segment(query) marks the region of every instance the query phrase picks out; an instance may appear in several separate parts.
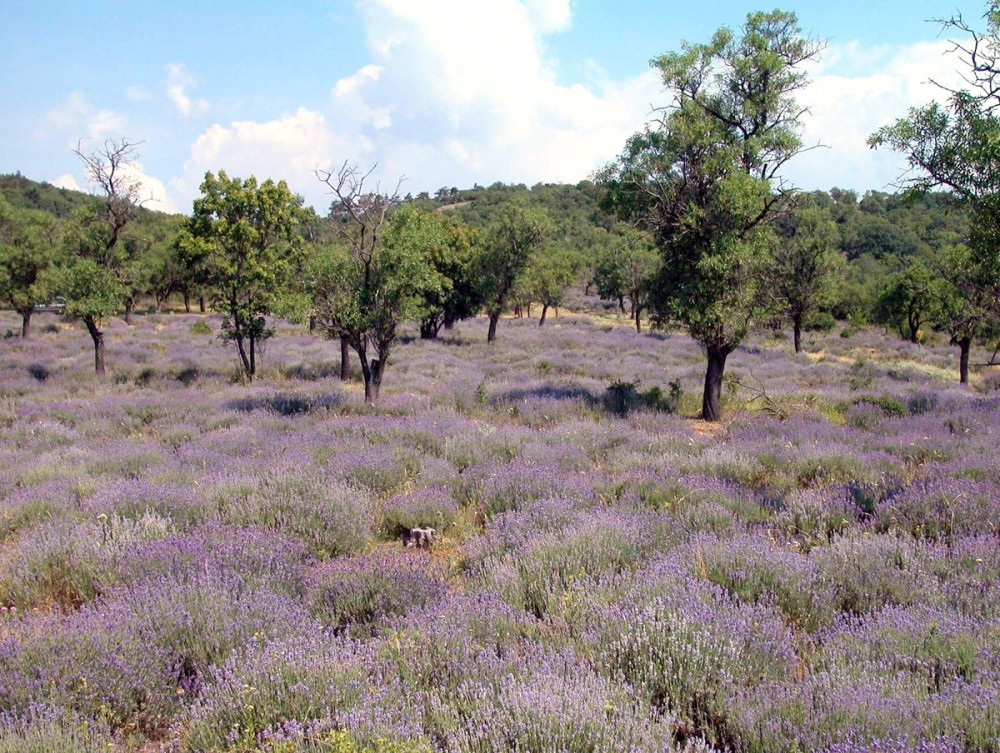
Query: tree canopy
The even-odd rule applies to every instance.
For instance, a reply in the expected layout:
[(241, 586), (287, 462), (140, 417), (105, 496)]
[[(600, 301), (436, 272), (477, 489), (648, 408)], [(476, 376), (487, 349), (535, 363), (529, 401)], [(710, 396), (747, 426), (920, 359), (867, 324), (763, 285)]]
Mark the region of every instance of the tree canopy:
[(802, 64), (816, 57), (822, 45), (803, 37), (793, 12), (750, 13), (739, 32), (723, 26), (704, 44), (683, 43), (681, 51), (664, 54), (652, 61), (673, 101), (661, 110), (659, 121), (630, 138), (618, 160), (603, 170), (600, 176), (608, 191), (605, 204), (623, 219), (646, 228), (654, 235), (663, 261), (649, 300), (656, 322), (680, 321), (705, 348), (708, 358), (702, 413), (707, 421), (721, 418), (721, 387), (726, 358), (744, 338), (753, 322), (771, 306), (766, 273), (774, 240), (771, 224), (787, 206), (793, 191), (782, 179), (781, 170), (803, 147), (799, 136), (801, 111), (793, 94), (807, 83)]

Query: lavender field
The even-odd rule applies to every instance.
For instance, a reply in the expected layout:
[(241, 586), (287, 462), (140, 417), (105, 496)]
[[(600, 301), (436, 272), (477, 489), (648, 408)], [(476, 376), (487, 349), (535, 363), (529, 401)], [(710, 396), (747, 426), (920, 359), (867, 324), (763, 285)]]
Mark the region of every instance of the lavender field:
[[(395, 351), (378, 409), (365, 407), (361, 384), (339, 382), (339, 344), (281, 324), (253, 385), (237, 384), (234, 350), (219, 341), (219, 317), (181, 314), (147, 315), (108, 324), (108, 377), (96, 378), (87, 331), (40, 313), (32, 340), (0, 340), (0, 753), (31, 751), (749, 751), (1000, 751), (1000, 375), (981, 368), (969, 389), (957, 385), (957, 353), (944, 342), (917, 347), (873, 330), (807, 334), (802, 355), (776, 334), (760, 333), (729, 358), (726, 420), (719, 426), (696, 421), (705, 359), (684, 334), (638, 334), (626, 324), (591, 315), (502, 321), (497, 344), (486, 346), (486, 319), (461, 323), (437, 342), (412, 339)], [(429, 550), (402, 546), (403, 533), (430, 526), (441, 533)], [(19, 318), (5, 311), (0, 331), (17, 330)]]

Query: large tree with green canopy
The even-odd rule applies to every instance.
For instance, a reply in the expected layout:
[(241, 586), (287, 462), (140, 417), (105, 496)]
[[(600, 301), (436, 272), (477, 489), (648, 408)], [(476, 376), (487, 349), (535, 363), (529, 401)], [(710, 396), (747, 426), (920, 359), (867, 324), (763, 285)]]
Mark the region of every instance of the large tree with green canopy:
[(224, 314), (223, 337), (236, 343), (242, 372), (250, 381), (256, 375), (258, 346), (274, 334), (266, 323), (266, 317), (284, 310), (293, 274), (300, 268), (301, 240), (296, 228), (301, 214), (302, 197), (292, 193), (284, 181), (231, 178), (223, 170), (217, 176), (208, 171), (201, 186), (202, 196), (194, 201), (193, 214), (182, 233), (180, 245), (190, 251), (189, 256), (201, 258), (205, 281), (210, 288), (213, 307)]
[(989, 2), (984, 18), (986, 25), (984, 32), (973, 28), (959, 15), (940, 22), (946, 31), (956, 32), (963, 38), (953, 48), (969, 68), (965, 78), (968, 88), (961, 90), (941, 89), (947, 95), (945, 104), (937, 102), (911, 109), (906, 116), (876, 131), (868, 140), (872, 148), (886, 147), (905, 155), (910, 170), (900, 184), (914, 194), (941, 188), (951, 192), (971, 208), (969, 247), (946, 254), (939, 260), (943, 278), (952, 282), (944, 317), (954, 343), (960, 347), (960, 382), (968, 381), (969, 348), (989, 317), (995, 316), (1000, 288), (1000, 246), (995, 242), (1000, 233), (1000, 117), (996, 114), (1000, 103), (1000, 2)]
[(744, 339), (754, 321), (774, 305), (767, 282), (775, 238), (771, 223), (789, 207), (793, 189), (782, 180), (781, 169), (804, 148), (799, 135), (802, 112), (793, 97), (808, 81), (802, 66), (817, 56), (822, 45), (803, 36), (794, 13), (777, 11), (750, 13), (739, 30), (721, 27), (707, 44), (683, 43), (681, 51), (664, 54), (652, 61), (673, 101), (661, 110), (660, 118), (629, 139), (622, 155), (598, 175), (607, 189), (604, 206), (654, 235), (663, 263), (650, 292), (650, 309), (655, 323), (680, 322), (704, 348), (708, 359), (701, 417), (713, 421), (721, 419), (721, 391), (726, 359)]
[(36, 304), (47, 302), (50, 296), (50, 278), (47, 273), (53, 261), (58, 242), (59, 222), (48, 212), (11, 207), (0, 194), (0, 301), (9, 305), (22, 316), (22, 338), (27, 339), (30, 335), (30, 320)]
[(399, 326), (405, 321), (423, 315), (425, 300), (443, 297), (448, 281), (431, 260), (454, 240), (446, 224), (415, 207), (398, 208), (398, 186), (390, 194), (371, 182), (372, 170), (364, 172), (346, 162), (336, 171), (318, 170), (317, 175), (328, 187), (333, 197), (329, 220), (339, 243), (320, 248), (309, 263), (307, 279), (317, 323), (332, 337), (338, 337), (358, 355), (364, 380), (366, 404), (376, 405), (389, 357), (397, 342)]

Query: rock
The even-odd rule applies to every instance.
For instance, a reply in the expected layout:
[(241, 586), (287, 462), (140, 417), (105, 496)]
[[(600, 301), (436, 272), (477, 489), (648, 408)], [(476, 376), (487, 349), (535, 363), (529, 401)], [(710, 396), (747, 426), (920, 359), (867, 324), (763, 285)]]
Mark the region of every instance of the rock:
[(403, 540), (405, 547), (425, 548), (429, 548), (436, 539), (438, 535), (436, 529), (428, 527), (429, 528), (413, 528), (404, 534)]

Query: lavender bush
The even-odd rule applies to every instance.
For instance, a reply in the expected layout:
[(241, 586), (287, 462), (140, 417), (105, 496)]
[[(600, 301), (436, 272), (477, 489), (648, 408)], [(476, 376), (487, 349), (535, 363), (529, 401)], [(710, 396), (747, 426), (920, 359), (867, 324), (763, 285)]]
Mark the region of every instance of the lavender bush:
[[(499, 347), (486, 347), (484, 320), (463, 321), (436, 342), (404, 337), (376, 411), (364, 404), (361, 383), (336, 381), (339, 347), (282, 321), (254, 386), (231, 382), (233, 356), (216, 338), (218, 316), (173, 314), (107, 323), (110, 377), (100, 381), (90, 371), (88, 334), (73, 324), (39, 329), (30, 347), (13, 337), (0, 342), (0, 743), (0, 751), (81, 750), (461, 751), (500, 750), (929, 751), (1000, 752), (1000, 468), (996, 451), (1000, 404), (987, 377), (966, 389), (953, 384), (954, 352), (942, 343), (916, 347), (867, 329), (811, 335), (797, 357), (788, 342), (759, 332), (731, 355), (724, 423), (708, 426), (694, 419), (704, 357), (688, 338), (666, 332), (641, 335), (597, 309), (548, 321), (510, 319)], [(602, 396), (611, 383), (681, 388), (675, 412), (608, 410)], [(430, 525), (441, 534), (428, 552), (402, 546), (402, 532)]]

